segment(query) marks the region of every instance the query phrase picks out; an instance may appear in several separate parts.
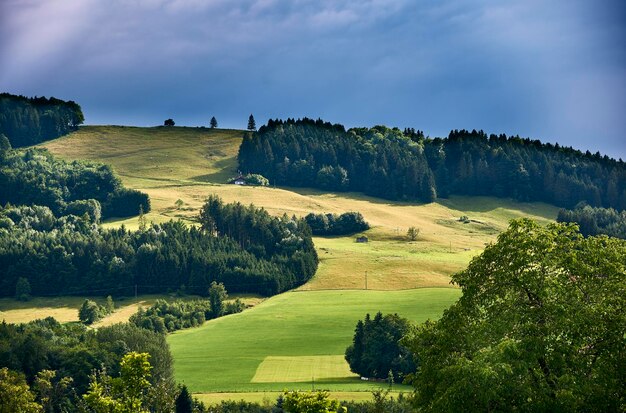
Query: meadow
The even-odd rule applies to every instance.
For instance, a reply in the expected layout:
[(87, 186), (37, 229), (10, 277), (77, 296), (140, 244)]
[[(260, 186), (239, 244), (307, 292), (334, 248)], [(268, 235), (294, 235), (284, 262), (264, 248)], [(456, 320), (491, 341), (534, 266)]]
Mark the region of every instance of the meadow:
[(385, 383), (363, 381), (349, 370), (343, 356), (346, 348), (351, 342), (356, 322), (368, 313), (373, 315), (379, 311), (385, 313), (394, 312), (417, 322), (436, 318), (459, 297), (460, 290), (452, 288), (427, 288), (401, 291), (374, 291), (366, 290), (288, 292), (271, 298), (251, 310), (210, 321), (200, 328), (177, 331), (167, 338), (175, 358), (176, 378), (197, 393), (220, 392), (280, 391), (284, 389), (328, 389), (334, 391), (365, 391), (383, 386), (387, 387)]
[[(453, 197), (432, 203), (392, 202), (354, 193), (328, 193), (312, 189), (238, 186), (227, 184), (228, 179), (238, 174), (236, 156), (243, 131), (176, 127), (143, 128), (108, 126), (86, 126), (67, 136), (44, 144), (52, 153), (66, 159), (88, 159), (111, 164), (126, 185), (150, 194), (152, 209), (145, 218), (156, 223), (180, 218), (191, 224), (208, 194), (218, 194), (226, 202), (236, 201), (263, 207), (272, 214), (304, 216), (308, 213), (359, 211), (373, 228), (362, 233), (368, 237), (368, 243), (355, 243), (355, 236), (313, 238), (321, 262), (316, 276), (297, 290), (267, 299), (252, 309), (205, 323), (203, 327), (176, 332), (168, 337), (174, 358), (176, 378), (206, 401), (242, 397), (252, 401), (285, 389), (327, 388), (346, 398), (363, 398), (363, 392), (386, 384), (362, 381), (350, 372), (342, 356), (351, 339), (356, 321), (368, 313), (395, 312), (416, 322), (437, 317), (458, 298), (460, 291), (450, 284), (450, 275), (462, 269), (506, 228), (510, 219), (529, 216), (544, 224), (555, 219), (558, 209), (543, 203), (522, 203), (486, 197)], [(137, 217), (106, 221), (103, 226), (137, 228)], [(420, 230), (417, 241), (409, 241), (405, 233), (412, 225)], [(469, 216), (469, 223), (460, 222), (460, 216)], [(175, 206), (180, 198), (182, 206)]]

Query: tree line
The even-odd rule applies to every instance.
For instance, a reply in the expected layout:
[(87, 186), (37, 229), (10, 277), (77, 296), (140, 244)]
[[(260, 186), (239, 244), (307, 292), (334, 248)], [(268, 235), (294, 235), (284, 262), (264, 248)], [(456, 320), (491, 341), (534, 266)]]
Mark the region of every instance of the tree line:
[(318, 214), (310, 213), (305, 216), (305, 220), (311, 229), (313, 235), (327, 236), (330, 235), (346, 235), (364, 231), (370, 228), (369, 224), (364, 219), (362, 215), (358, 212), (346, 212), (339, 215), (330, 213), (322, 214)]
[(205, 206), (200, 221), (204, 228), (189, 227), (179, 221), (148, 225), (137, 231), (130, 231), (125, 228), (109, 229), (98, 228), (88, 216), (56, 215), (46, 206), (8, 206), (0, 209), (0, 292), (2, 296), (13, 295), (20, 277), (28, 281), (32, 295), (131, 295), (135, 293), (163, 293), (180, 290), (206, 296), (212, 281), (222, 282), (229, 292), (257, 293), (268, 296), (299, 286), (312, 277), (317, 267), (317, 258), (311, 238), (310, 230), (304, 220), (285, 217), (273, 218), (264, 210), (238, 204), (223, 204), (219, 198), (211, 197)]
[(65, 101), (52, 97), (48, 98), (42, 97), (29, 98), (24, 96), (19, 96), (6, 93), (0, 93), (0, 133), (8, 137), (13, 147), (31, 146), (41, 142), (57, 138), (77, 129), (85, 120), (80, 106), (72, 101)]
[(619, 212), (612, 208), (592, 207), (588, 205), (583, 205), (571, 210), (561, 209), (558, 214), (557, 221), (567, 223), (574, 223), (578, 224), (581, 233), (586, 236), (590, 236), (602, 234), (617, 238), (626, 239), (626, 210)]
[(148, 195), (136, 190), (125, 188), (110, 166), (88, 161), (78, 161), (66, 162), (55, 157), (44, 149), (31, 148), (24, 150), (13, 150), (5, 136), (0, 135), (0, 205), (10, 204), (15, 205), (35, 205), (46, 206), (57, 215), (88, 215), (92, 221), (99, 222), (101, 218), (135, 216), (141, 211), (146, 212), (150, 211), (150, 201)]
[[(86, 411), (82, 402), (83, 395), (87, 393), (94, 378), (94, 372), (98, 371), (107, 375), (120, 376), (124, 356), (130, 352), (140, 352), (149, 355), (151, 366), (151, 374), (147, 381), (151, 390), (145, 397), (147, 407), (153, 412), (170, 412), (177, 392), (173, 375), (172, 358), (164, 335), (155, 333), (129, 324), (119, 324), (94, 330), (77, 323), (61, 324), (49, 316), (48, 318), (24, 324), (16, 325), (4, 323), (0, 324), (0, 373), (5, 370), (6, 379), (10, 378), (16, 384), (23, 380), (34, 390), (40, 405), (48, 412), (71, 412)], [(1, 397), (0, 408), (9, 408), (6, 404), (9, 397)], [(34, 407), (32, 411), (43, 411)]]
[(182, 329), (200, 326), (207, 320), (230, 314), (238, 313), (244, 310), (245, 306), (239, 299), (225, 303), (228, 296), (223, 284), (212, 282), (208, 292), (209, 299), (193, 300), (177, 300), (171, 303), (161, 299), (157, 301), (145, 311), (141, 306), (138, 312), (130, 317), (129, 322), (143, 328), (163, 334)]
[(592, 206), (612, 207), (619, 210), (626, 210), (626, 166), (622, 160), (617, 161), (598, 153), (593, 154), (517, 136), (487, 134), (482, 131), (453, 130), (446, 138), (428, 138), (420, 131), (376, 126), (372, 128), (354, 128), (347, 130), (341, 125), (305, 119), (271, 120), (256, 133), (245, 133), (238, 155), (239, 169), (245, 172), (262, 174), (274, 184), (313, 187), (335, 191), (358, 191), (385, 199), (430, 201), (451, 195), (480, 195), (512, 198), (521, 201), (541, 201), (572, 209), (579, 201), (586, 201)]

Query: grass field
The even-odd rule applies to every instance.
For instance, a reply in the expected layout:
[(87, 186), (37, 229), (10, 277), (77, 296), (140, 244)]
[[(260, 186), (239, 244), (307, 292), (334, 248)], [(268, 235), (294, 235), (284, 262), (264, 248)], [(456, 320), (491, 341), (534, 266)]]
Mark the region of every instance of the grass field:
[[(414, 321), (423, 321), (429, 318), (438, 318), (444, 310), (459, 297), (460, 290), (451, 288), (428, 288), (400, 291), (368, 291), (362, 290), (289, 292), (271, 298), (251, 310), (210, 321), (200, 328), (179, 331), (167, 337), (175, 360), (175, 371), (177, 380), (185, 383), (193, 392), (278, 391), (285, 389), (311, 389), (313, 380), (315, 388), (336, 391), (364, 391), (381, 387), (380, 383), (362, 381), (348, 370), (343, 357), (346, 347), (350, 344), (356, 322), (367, 314), (379, 311), (386, 313), (395, 312)], [(322, 372), (311, 365), (315, 360), (327, 362), (329, 369)], [(276, 370), (284, 368), (282, 377)], [(308, 376), (313, 372), (321, 376)]]
[[(217, 194), (227, 202), (255, 203), (275, 215), (284, 214), (302, 216), (308, 213), (359, 211), (373, 227), (364, 233), (370, 238), (367, 244), (356, 244), (353, 237), (318, 237), (314, 240), (320, 260), (318, 272), (312, 280), (295, 291), (276, 296), (245, 312), (210, 321), (200, 328), (176, 332), (168, 337), (174, 358), (177, 381), (185, 383), (205, 401), (244, 397), (248, 401), (288, 388), (326, 388), (353, 397), (369, 397), (369, 393), (355, 393), (378, 387), (377, 383), (363, 382), (350, 373), (342, 356), (351, 339), (355, 323), (367, 312), (396, 312), (415, 321), (439, 317), (444, 309), (457, 299), (460, 292), (449, 284), (451, 274), (460, 270), (507, 226), (509, 219), (528, 216), (545, 223), (556, 218), (557, 208), (541, 203), (526, 204), (486, 197), (455, 197), (428, 204), (386, 201), (356, 193), (327, 193), (313, 189), (245, 187), (225, 184), (236, 172), (236, 157), (242, 131), (189, 128), (140, 128), (105, 126), (87, 126), (68, 136), (44, 144), (52, 153), (66, 159), (89, 159), (111, 164), (127, 186), (144, 191), (151, 196), (152, 210), (147, 216), (148, 221), (160, 222), (179, 217), (191, 223), (208, 194)], [(104, 226), (138, 227), (135, 218), (108, 221)], [(404, 235), (410, 225), (420, 229), (419, 239), (409, 242)], [(472, 221), (466, 224), (457, 219), (464, 214)], [(184, 201), (180, 210), (174, 206), (177, 199)]]

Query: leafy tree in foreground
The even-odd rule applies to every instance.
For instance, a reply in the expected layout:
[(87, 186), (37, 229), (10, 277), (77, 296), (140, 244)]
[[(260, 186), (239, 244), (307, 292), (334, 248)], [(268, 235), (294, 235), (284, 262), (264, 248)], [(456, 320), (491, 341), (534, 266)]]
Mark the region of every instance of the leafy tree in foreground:
[(151, 384), (149, 380), (152, 368), (148, 360), (149, 356), (147, 353), (130, 352), (123, 357), (120, 366), (120, 376), (112, 379), (105, 371), (93, 376), (88, 392), (83, 397), (88, 410), (93, 412), (136, 413), (148, 412), (147, 405), (147, 394)]
[(404, 342), (419, 359), (419, 368), (413, 378), (416, 404), (423, 412), (487, 411), (625, 411), (626, 405), (626, 343), (624, 332), (626, 328), (626, 241), (603, 236), (584, 238), (573, 225), (553, 224), (543, 227), (529, 219), (512, 221), (508, 230), (500, 235), (496, 244), (488, 246), (481, 256), (474, 258), (467, 269), (453, 276), (453, 281), (463, 289), (463, 296), (436, 322), (427, 322), (416, 328)]
[(41, 411), (42, 406), (35, 402), (35, 397), (31, 391), (23, 375), (14, 372), (6, 368), (0, 368), (0, 413), (13, 413), (17, 412), (24, 413), (37, 413)]

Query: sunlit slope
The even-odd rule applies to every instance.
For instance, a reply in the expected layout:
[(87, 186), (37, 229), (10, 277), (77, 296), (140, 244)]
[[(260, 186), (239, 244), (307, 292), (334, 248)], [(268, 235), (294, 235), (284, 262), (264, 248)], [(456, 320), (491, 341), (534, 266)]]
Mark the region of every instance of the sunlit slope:
[[(178, 218), (189, 219), (195, 217), (208, 194), (216, 193), (228, 202), (235, 201), (263, 206), (272, 214), (304, 215), (310, 212), (331, 212), (360, 211), (373, 228), (365, 233), (369, 238), (368, 244), (356, 244), (353, 237), (316, 238), (315, 242), (321, 262), (317, 276), (300, 289), (364, 288), (366, 277), (369, 289), (386, 289), (390, 290), (431, 286), (449, 286), (449, 274), (461, 269), (506, 227), (511, 218), (529, 216), (544, 222), (556, 218), (556, 207), (538, 203), (529, 204), (484, 197), (456, 197), (429, 204), (387, 201), (354, 193), (327, 193), (313, 189), (244, 187), (227, 184), (228, 179), (237, 173), (236, 156), (243, 131), (170, 127), (143, 128), (104, 126), (93, 126), (82, 128), (69, 136), (49, 142), (44, 145), (53, 153), (66, 159), (90, 159), (112, 164), (127, 186), (147, 192), (151, 198), (153, 210), (146, 218), (155, 222)], [(408, 242), (405, 235), (409, 226), (420, 228), (418, 241)], [(105, 224), (116, 225), (123, 223), (132, 228), (137, 225), (135, 218)], [(457, 219), (464, 214), (472, 221), (464, 224)], [(179, 198), (185, 203), (180, 209), (174, 204)]]
[(289, 292), (271, 298), (251, 310), (207, 322), (203, 327), (180, 331), (167, 336), (175, 361), (176, 380), (183, 382), (194, 392), (282, 390), (286, 388), (310, 389), (312, 380), (321, 388), (346, 391), (365, 390), (381, 384), (363, 382), (348, 370), (342, 356), (351, 341), (356, 322), (369, 312), (397, 313), (417, 322), (440, 317), (443, 311), (459, 297), (460, 290), (447, 288), (430, 288), (406, 291), (327, 291)]

